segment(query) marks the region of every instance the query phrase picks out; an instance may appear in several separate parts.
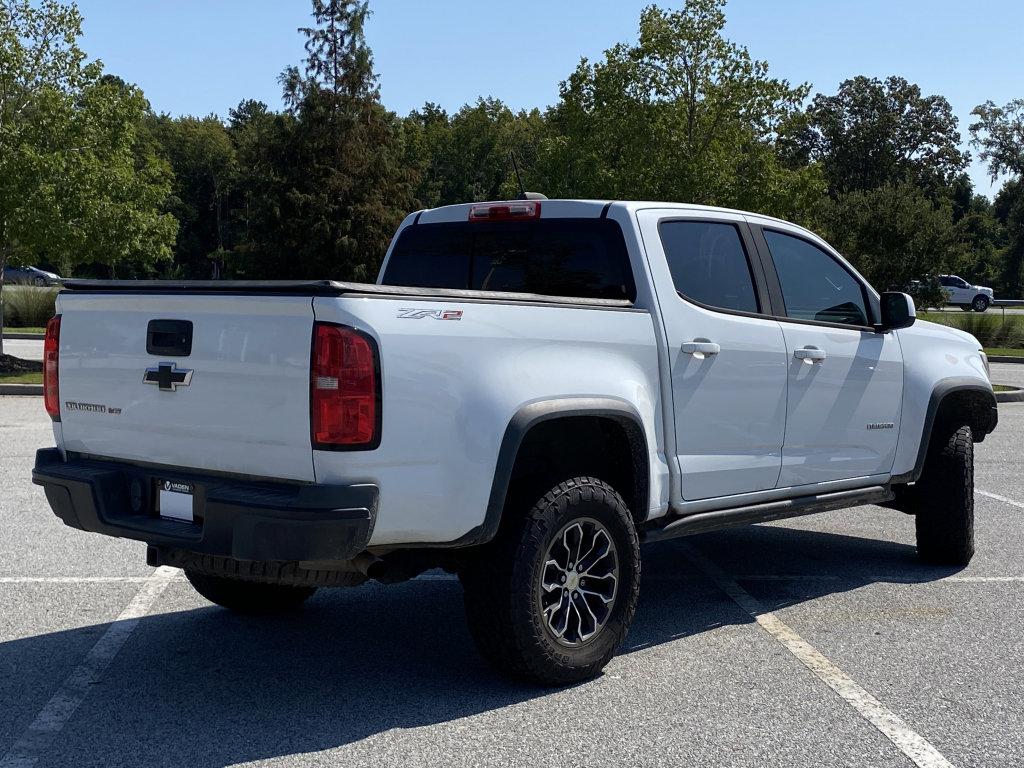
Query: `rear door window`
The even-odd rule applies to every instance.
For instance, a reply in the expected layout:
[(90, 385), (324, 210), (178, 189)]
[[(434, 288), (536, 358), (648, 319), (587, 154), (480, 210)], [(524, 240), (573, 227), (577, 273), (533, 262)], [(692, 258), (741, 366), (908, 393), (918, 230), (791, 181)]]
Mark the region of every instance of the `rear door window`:
[(463, 222), (413, 225), (404, 229), (394, 248), (381, 282), (387, 285), (433, 288), (453, 288), (587, 298), (635, 300), (635, 286), (624, 240), (618, 223), (605, 219), (542, 219), (528, 222)]
[(677, 291), (684, 297), (713, 308), (754, 313), (760, 312), (749, 262), (736, 224), (715, 222), (679, 220), (661, 222), (659, 231), (673, 281)]

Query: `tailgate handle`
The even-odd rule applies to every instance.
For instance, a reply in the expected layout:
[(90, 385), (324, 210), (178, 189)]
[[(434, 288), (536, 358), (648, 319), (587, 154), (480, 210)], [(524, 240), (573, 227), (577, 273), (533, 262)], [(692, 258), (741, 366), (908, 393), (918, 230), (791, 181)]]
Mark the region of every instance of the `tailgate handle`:
[(193, 322), (186, 320), (157, 319), (149, 321), (147, 327), (146, 348), (147, 354), (158, 355), (187, 356), (191, 353), (193, 330)]

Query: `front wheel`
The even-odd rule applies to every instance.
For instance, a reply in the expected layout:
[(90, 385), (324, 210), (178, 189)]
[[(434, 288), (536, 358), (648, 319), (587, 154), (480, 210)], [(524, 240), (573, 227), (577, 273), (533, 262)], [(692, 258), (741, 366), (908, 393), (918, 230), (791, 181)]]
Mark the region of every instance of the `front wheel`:
[(623, 641), (633, 617), (639, 589), (640, 562), (638, 538), (629, 509), (618, 493), (603, 481), (590, 477), (576, 477), (554, 486), (527, 511), (506, 509), (505, 514), (517, 515), (493, 542), (475, 553), (460, 572), (470, 632), (481, 654), (500, 671), (547, 685), (567, 684), (593, 677), (607, 664)]
[(916, 484), (916, 531), (918, 554), (923, 561), (934, 565), (967, 566), (974, 553), (974, 494), (973, 437), (970, 427), (963, 426), (934, 435), (921, 477)]
[(315, 593), (316, 588), (300, 587), (256, 582), (209, 574), (185, 568), (185, 576), (198, 593), (211, 602), (238, 613), (255, 614), (270, 614), (287, 612), (297, 610), (310, 597)]
[(976, 312), (982, 313), (986, 311), (990, 303), (989, 298), (983, 295), (978, 295), (972, 302), (971, 308)]

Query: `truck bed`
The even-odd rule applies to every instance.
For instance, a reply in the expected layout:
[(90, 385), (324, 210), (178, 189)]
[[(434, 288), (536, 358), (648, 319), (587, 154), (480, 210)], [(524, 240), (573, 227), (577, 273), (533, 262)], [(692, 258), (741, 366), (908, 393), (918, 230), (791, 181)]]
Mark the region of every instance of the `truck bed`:
[[(369, 482), (382, 488), (390, 508), (376, 520), (373, 544), (454, 541), (480, 524), (486, 510), (502, 440), (517, 411), (541, 398), (561, 400), (599, 395), (638, 405), (643, 421), (654, 425), (659, 406), (657, 349), (651, 313), (629, 301), (476, 290), (404, 287), (328, 281), (124, 281), (72, 280), (57, 297), (60, 315), (60, 420), (54, 424), (58, 447), (76, 457), (147, 465), (159, 476), (160, 471), (219, 473), (263, 481), (341, 485)], [(316, 327), (323, 324), (352, 329), (372, 339), (378, 353), (380, 444), (355, 450), (322, 450), (311, 439), (311, 341)], [(169, 323), (191, 328), (191, 348), (164, 352), (154, 348), (151, 336)], [(656, 455), (657, 429), (650, 430), (650, 455)]]
[(423, 288), (325, 280), (283, 280), (279, 281), (213, 280), (100, 280), (76, 279), (64, 281), (65, 290), (79, 293), (194, 294), (283, 295), (326, 296), (348, 295), (455, 299), (498, 302), (536, 303), (548, 305), (577, 305), (616, 308), (630, 308), (634, 303), (623, 299), (584, 298), (524, 293), (442, 288)]

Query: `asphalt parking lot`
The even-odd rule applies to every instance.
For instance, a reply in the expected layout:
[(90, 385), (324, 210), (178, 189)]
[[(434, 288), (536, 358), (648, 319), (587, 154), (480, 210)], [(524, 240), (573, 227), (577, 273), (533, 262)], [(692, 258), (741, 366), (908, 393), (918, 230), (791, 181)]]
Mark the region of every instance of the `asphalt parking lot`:
[(1024, 513), (1024, 404), (1000, 405), (1000, 429), (976, 450), (977, 556), (964, 571), (924, 567), (915, 560), (912, 517), (872, 506), (663, 543), (645, 550), (641, 604), (625, 648), (596, 681), (554, 692), (496, 678), (476, 655), (464, 626), (459, 583), (431, 575), (405, 584), (319, 592), (300, 615), (276, 618), (240, 618), (206, 603), (175, 573), (146, 567), (142, 544), (76, 532), (61, 525), (29, 478), (35, 448), (52, 445), (51, 429), (38, 398), (0, 397), (0, 766), (449, 765), (647, 766), (1019, 766), (1024, 764), (1024, 666), (1021, 662)]

